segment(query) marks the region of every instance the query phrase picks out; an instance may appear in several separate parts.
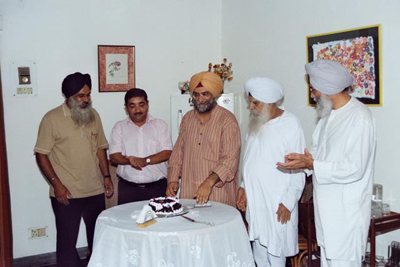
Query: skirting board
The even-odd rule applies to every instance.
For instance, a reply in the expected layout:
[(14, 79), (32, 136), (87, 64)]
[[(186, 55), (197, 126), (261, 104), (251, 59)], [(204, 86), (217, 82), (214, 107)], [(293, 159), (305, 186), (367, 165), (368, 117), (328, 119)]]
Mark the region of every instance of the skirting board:
[[(50, 252), (52, 253), (48, 253), (30, 256), (27, 257), (17, 258), (13, 260), (13, 267), (32, 267), (45, 265), (56, 264), (56, 252)], [(81, 259), (85, 259), (86, 257), (87, 247), (77, 248), (80, 257)]]

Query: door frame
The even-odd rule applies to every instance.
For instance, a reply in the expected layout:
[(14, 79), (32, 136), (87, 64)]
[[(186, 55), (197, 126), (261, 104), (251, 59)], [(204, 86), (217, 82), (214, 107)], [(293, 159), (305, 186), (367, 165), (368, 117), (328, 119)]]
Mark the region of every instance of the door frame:
[(7, 161), (6, 142), (5, 133), (4, 116), (3, 95), (2, 91), (1, 72), (0, 73), (0, 266), (8, 267), (12, 265), (13, 256), (12, 251), (12, 228), (11, 215), (10, 200), (10, 196)]

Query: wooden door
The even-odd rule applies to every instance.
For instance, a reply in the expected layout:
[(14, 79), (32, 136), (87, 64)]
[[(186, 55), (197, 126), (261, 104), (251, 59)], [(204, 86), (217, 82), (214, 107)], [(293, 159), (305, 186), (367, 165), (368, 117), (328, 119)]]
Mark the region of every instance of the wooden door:
[(11, 222), (10, 199), (8, 176), (7, 159), (5, 138), (4, 117), (3, 97), (2, 90), (1, 75), (0, 71), (0, 267), (7, 267), (12, 266), (12, 233)]

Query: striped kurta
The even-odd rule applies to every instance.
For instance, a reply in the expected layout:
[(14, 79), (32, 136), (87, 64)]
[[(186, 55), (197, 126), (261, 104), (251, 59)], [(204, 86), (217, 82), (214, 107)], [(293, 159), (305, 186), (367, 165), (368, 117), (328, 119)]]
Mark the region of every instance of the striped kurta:
[(217, 105), (212, 109), (210, 120), (203, 125), (197, 117), (198, 114), (196, 110), (189, 111), (183, 118), (181, 123), (179, 136), (169, 160), (168, 173), (168, 182), (178, 181), (181, 177), (180, 198), (193, 198), (195, 195), (199, 186), (214, 172), (218, 175), (221, 181), (215, 185), (210, 196), (209, 200), (221, 202), (235, 207), (235, 200), (237, 188), (237, 176), (241, 142), (239, 126), (235, 117), (231, 112)]

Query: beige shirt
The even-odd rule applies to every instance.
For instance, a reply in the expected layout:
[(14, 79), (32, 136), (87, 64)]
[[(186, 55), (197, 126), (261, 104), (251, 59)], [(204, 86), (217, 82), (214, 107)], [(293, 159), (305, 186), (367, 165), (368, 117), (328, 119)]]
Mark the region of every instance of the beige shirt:
[[(89, 125), (83, 126), (77, 126), (72, 119), (69, 107), (65, 103), (60, 106), (48, 112), (43, 118), (39, 127), (38, 139), (34, 149), (35, 152), (48, 155), (50, 161), (54, 170), (61, 181), (69, 190), (72, 194), (72, 198), (79, 198), (97, 195), (104, 192), (103, 181), (99, 166), (99, 161), (97, 155), (97, 151), (108, 147), (100, 118), (97, 112), (93, 109), (95, 116), (95, 121)], [(50, 190), (50, 195), (54, 197), (54, 189), (51, 185)]]
[(192, 199), (195, 195), (198, 188), (213, 172), (217, 174), (222, 182), (217, 183), (214, 187), (210, 196), (210, 200), (224, 203), (235, 207), (235, 200), (237, 188), (237, 176), (241, 142), (240, 131), (237, 121), (233, 114), (227, 110), (217, 105), (211, 112), (211, 119), (203, 125), (197, 117), (197, 111), (193, 110), (187, 113), (183, 118), (181, 123), (179, 136), (169, 160), (168, 173), (168, 182), (177, 181), (181, 178), (180, 197)]

